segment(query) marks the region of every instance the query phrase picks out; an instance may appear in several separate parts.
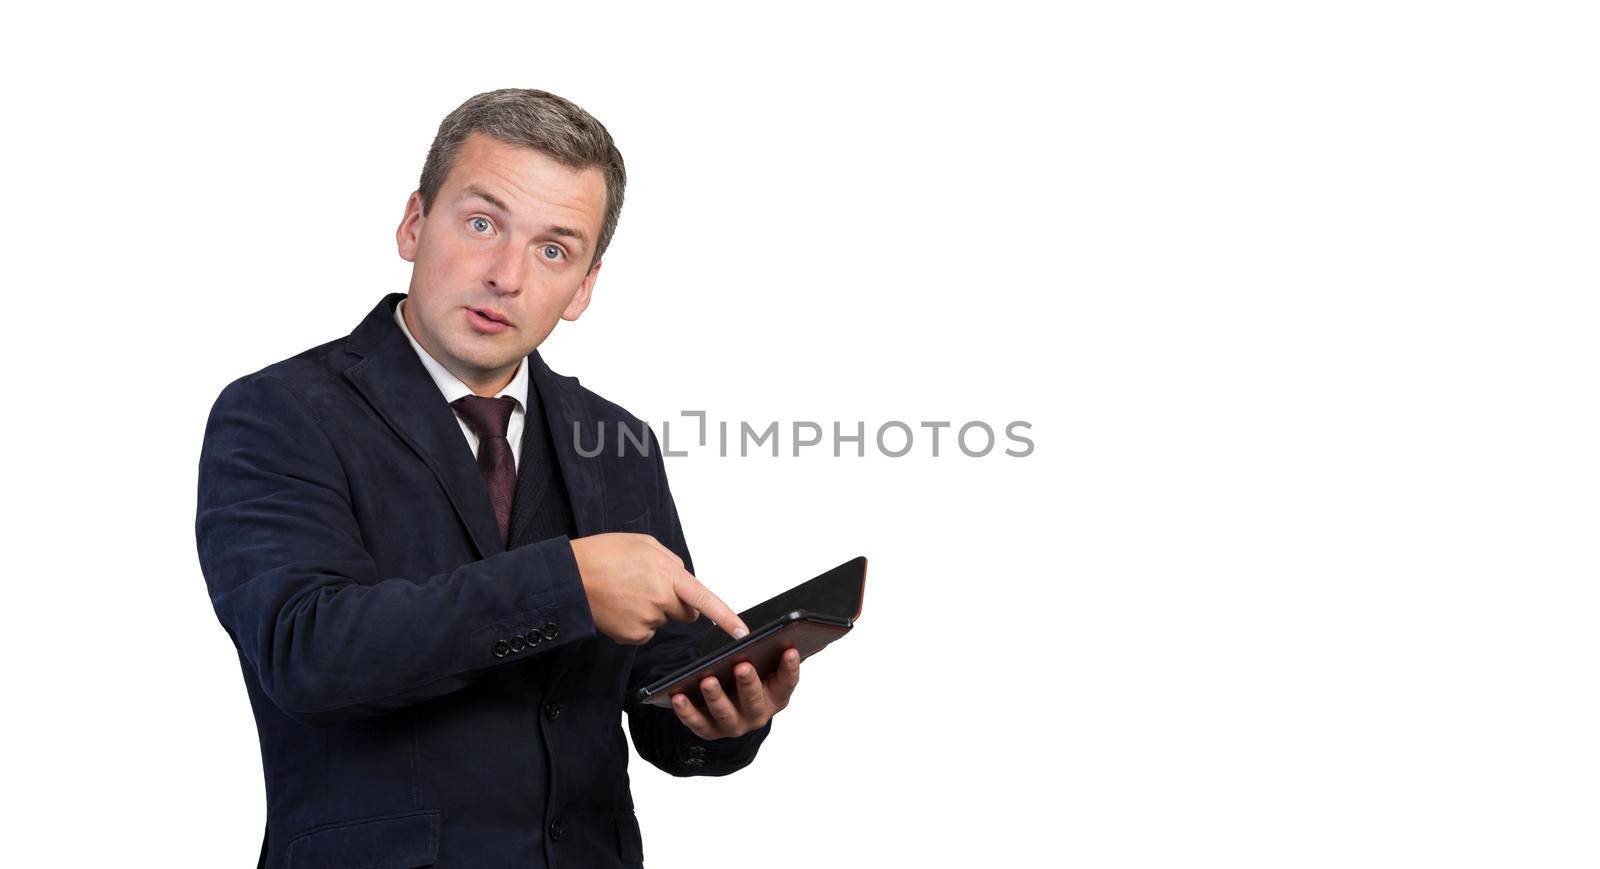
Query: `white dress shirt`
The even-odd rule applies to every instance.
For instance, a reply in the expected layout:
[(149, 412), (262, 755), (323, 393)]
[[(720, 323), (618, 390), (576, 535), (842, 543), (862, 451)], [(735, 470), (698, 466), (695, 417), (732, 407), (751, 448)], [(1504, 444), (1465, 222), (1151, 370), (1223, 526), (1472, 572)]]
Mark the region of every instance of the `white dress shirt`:
[[(448, 403), (464, 396), (474, 394), (472, 390), (429, 354), (412, 336), (403, 317), (402, 310), (406, 300), (402, 299), (396, 307), (394, 316), (402, 332)], [(524, 400), (528, 393), (528, 379), (527, 366), (522, 361), (511, 381), (494, 396), (510, 396), (516, 403), (508, 424), (507, 437), (511, 447), (515, 466), (520, 460), (520, 446), (525, 414)], [(477, 455), (479, 439), (460, 413), (456, 413), (457, 420), (473, 454)]]

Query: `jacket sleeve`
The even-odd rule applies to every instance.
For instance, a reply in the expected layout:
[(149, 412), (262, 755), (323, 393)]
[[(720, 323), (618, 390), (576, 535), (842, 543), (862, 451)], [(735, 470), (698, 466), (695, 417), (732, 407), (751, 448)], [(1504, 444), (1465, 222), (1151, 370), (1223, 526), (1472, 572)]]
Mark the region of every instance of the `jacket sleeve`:
[[(672, 710), (637, 702), (635, 696), (638, 689), (698, 658), (697, 641), (713, 624), (703, 615), (692, 623), (669, 621), (637, 652), (630, 678), (625, 707), (635, 748), (643, 759), (673, 776), (723, 776), (748, 766), (771, 731), (771, 722), (740, 737), (706, 741), (691, 732)], [(690, 574), (695, 572), (667, 480), (659, 446), (652, 431), (649, 441), (658, 479), (654, 526), (658, 540), (681, 558)]]
[(196, 530), (199, 559), (215, 613), (270, 698), (289, 716), (310, 723), (333, 723), (377, 715), (459, 690), (490, 667), (522, 660), (594, 635), (591, 612), (568, 539), (560, 537), (520, 547), (432, 576), (379, 576), (361, 537), (342, 464), (322, 427), (286, 384), (260, 375), (237, 380), (221, 392), (208, 420), (199, 466)]

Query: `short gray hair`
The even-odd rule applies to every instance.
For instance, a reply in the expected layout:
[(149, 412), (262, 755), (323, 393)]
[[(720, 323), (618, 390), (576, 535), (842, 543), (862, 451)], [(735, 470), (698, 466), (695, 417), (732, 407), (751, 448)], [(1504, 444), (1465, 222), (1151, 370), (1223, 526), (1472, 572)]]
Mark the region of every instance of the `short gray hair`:
[(540, 89), (501, 89), (472, 96), (442, 120), (427, 156), (418, 185), (425, 217), (453, 165), (458, 150), (472, 132), (481, 132), (507, 144), (533, 148), (576, 170), (598, 167), (605, 181), (606, 203), (602, 226), (589, 267), (598, 262), (614, 234), (623, 202), (626, 180), (623, 160), (608, 131), (598, 120), (570, 101)]

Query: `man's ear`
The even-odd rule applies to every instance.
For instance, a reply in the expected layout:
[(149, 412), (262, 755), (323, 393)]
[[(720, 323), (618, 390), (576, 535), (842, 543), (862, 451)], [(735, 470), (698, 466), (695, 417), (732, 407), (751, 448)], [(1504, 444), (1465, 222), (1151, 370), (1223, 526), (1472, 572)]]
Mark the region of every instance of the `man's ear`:
[(423, 220), (420, 191), (414, 191), (409, 198), (401, 221), (396, 232), (397, 247), (400, 257), (407, 262), (415, 262), (419, 241), (421, 224)]
[(571, 321), (576, 321), (587, 307), (591, 298), (592, 288), (597, 278), (602, 262), (596, 260), (575, 294), (562, 313), (562, 318)]

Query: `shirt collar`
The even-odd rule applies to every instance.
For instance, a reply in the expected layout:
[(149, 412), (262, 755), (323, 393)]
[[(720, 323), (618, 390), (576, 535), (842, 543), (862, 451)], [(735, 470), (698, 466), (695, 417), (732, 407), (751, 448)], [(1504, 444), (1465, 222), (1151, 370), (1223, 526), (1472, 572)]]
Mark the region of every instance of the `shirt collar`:
[[(404, 335), (429, 374), (448, 403), (473, 393), (471, 389), (435, 359), (415, 340), (404, 320), (402, 312), (406, 299), (402, 299), (395, 309), (394, 317)], [(528, 370), (524, 360), (518, 362), (518, 370), (509, 383), (497, 393), (495, 397), (508, 396), (516, 400), (518, 409), (526, 411), (523, 403), (528, 391)]]

